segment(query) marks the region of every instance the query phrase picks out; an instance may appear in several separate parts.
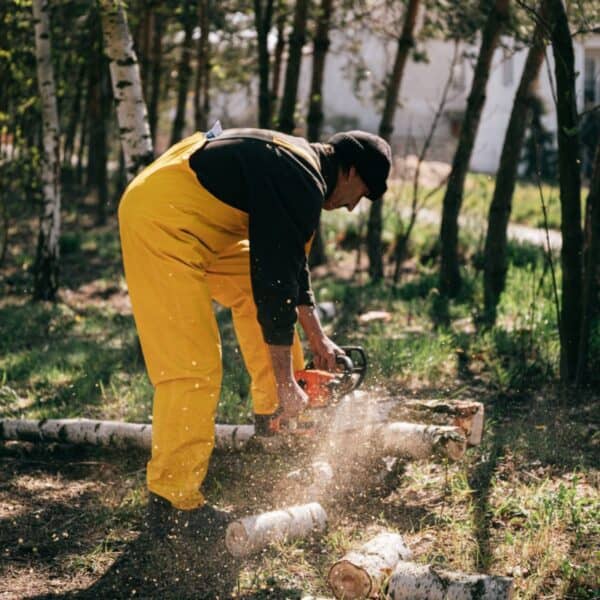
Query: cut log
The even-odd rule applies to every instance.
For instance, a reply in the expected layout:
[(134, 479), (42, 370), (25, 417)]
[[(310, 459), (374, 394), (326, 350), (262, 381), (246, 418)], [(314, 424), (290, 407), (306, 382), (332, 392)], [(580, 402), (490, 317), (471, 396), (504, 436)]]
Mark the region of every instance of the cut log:
[(442, 570), (430, 565), (420, 565), (413, 563), (400, 561), (396, 566), (389, 580), (386, 599), (395, 600), (511, 600), (513, 590), (513, 583), (511, 578), (477, 574), (473, 575)]
[(385, 532), (380, 534), (362, 546), (356, 551), (350, 552), (332, 566), (327, 577), (328, 583), (336, 597), (351, 600), (359, 598), (365, 598), (378, 597), (382, 585), (389, 577), (398, 562), (412, 559), (412, 553), (405, 544), (401, 536), (395, 533)]
[(325, 530), (327, 523), (327, 514), (320, 504), (314, 502), (309, 504), (294, 506), (288, 508), (246, 517), (235, 521), (228, 526), (225, 540), (228, 551), (234, 556), (239, 557), (246, 556), (261, 550), (271, 543), (304, 538), (315, 532), (321, 532)]
[[(152, 426), (148, 424), (127, 423), (115, 421), (106, 421), (83, 419), (54, 419), (32, 420), (16, 419), (18, 420), (0, 420), (0, 440), (14, 440), (38, 442), (45, 441), (118, 447), (133, 447), (150, 450), (151, 445)], [(223, 425), (217, 424), (215, 428), (215, 447), (225, 449), (241, 449), (254, 434), (254, 425)]]
[(377, 427), (373, 435), (382, 451), (394, 456), (417, 459), (430, 458), (437, 454), (454, 461), (459, 460), (466, 450), (466, 439), (463, 433), (458, 427), (429, 425), (401, 422), (394, 422)]
[(449, 425), (459, 427), (467, 437), (467, 443), (471, 446), (479, 445), (482, 439), (484, 418), (484, 405), (479, 402), (464, 400), (414, 400), (404, 401), (394, 407), (389, 415), (396, 420), (411, 421), (439, 425)]

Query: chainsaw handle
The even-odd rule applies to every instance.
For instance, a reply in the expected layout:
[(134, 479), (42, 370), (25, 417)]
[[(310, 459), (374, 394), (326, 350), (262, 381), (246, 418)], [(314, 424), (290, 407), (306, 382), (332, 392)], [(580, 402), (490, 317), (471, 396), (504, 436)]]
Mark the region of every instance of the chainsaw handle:
[(358, 375), (355, 385), (355, 388), (359, 387), (362, 383), (366, 375), (367, 367), (367, 357), (364, 348), (360, 346), (342, 346), (341, 348), (347, 355), (337, 355), (345, 358), (349, 358), (352, 365), (352, 373)]
[(344, 373), (350, 374), (354, 372), (354, 364), (350, 356), (343, 354), (336, 354), (336, 363), (342, 366)]

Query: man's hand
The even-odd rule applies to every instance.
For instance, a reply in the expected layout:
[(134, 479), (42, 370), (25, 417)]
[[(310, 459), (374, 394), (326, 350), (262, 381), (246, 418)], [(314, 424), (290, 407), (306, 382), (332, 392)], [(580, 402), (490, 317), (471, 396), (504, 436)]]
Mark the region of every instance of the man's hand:
[(331, 371), (336, 371), (336, 356), (345, 354), (343, 350), (338, 346), (329, 338), (326, 335), (308, 340), (313, 354), (314, 363), (316, 368)]
[(304, 410), (308, 403), (308, 396), (297, 383), (293, 375), (292, 367), (291, 346), (286, 346), (268, 345), (269, 349), (276, 383), (280, 414), (285, 419), (291, 419), (295, 417)]
[(288, 383), (276, 385), (279, 399), (279, 414), (282, 419), (287, 420), (295, 418), (305, 409), (308, 404), (308, 396), (297, 383), (294, 379)]

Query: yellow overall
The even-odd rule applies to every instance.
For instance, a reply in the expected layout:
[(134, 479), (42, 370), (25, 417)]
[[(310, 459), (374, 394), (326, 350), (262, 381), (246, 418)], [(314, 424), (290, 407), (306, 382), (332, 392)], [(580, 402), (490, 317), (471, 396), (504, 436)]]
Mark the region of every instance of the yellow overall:
[[(178, 509), (193, 509), (205, 503), (199, 488), (205, 477), (214, 442), (214, 418), (220, 391), (222, 370), (220, 337), (212, 306), (212, 299), (231, 309), (236, 335), (250, 376), (253, 407), (256, 414), (272, 414), (279, 405), (269, 352), (256, 317), (256, 308), (251, 291), (247, 214), (222, 202), (202, 187), (189, 165), (189, 157), (207, 141), (203, 133), (197, 133), (175, 145), (137, 176), (129, 185), (120, 202), (119, 219), (124, 267), (135, 320), (149, 377), (154, 387), (152, 453), (147, 470), (148, 489), (167, 499)], [(293, 347), (293, 370), (303, 368), (302, 349), (296, 332)]]

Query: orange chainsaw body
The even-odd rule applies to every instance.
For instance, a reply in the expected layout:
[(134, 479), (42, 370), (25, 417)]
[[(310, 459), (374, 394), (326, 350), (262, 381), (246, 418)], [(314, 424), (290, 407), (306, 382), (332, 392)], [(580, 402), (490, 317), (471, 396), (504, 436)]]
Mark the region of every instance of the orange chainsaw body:
[(343, 396), (355, 389), (362, 383), (366, 372), (367, 362), (366, 355), (363, 349), (359, 347), (344, 347), (345, 355), (338, 358), (339, 371), (331, 372), (314, 368), (313, 364), (309, 363), (306, 368), (295, 372), (295, 379), (308, 397), (307, 411), (291, 421), (283, 422), (279, 416), (273, 416), (269, 425), (271, 433), (278, 433), (285, 431), (299, 435), (314, 435), (316, 422), (320, 421), (311, 409), (324, 409), (333, 405)]

